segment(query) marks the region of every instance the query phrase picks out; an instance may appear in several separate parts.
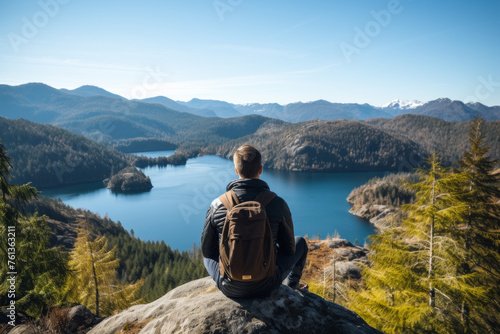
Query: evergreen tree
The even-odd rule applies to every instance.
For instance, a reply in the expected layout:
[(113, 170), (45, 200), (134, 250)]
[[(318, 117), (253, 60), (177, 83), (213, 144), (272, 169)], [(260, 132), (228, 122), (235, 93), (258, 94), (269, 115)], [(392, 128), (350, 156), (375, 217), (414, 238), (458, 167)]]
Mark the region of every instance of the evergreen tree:
[(108, 251), (108, 239), (104, 236), (93, 238), (82, 222), (82, 226), (79, 230), (77, 240), (71, 253), (70, 267), (73, 271), (73, 274), (69, 280), (67, 285), (68, 293), (68, 297), (74, 301), (85, 305), (98, 316), (101, 314), (108, 315), (117, 310), (126, 308), (138, 301), (138, 293), (142, 286), (143, 282), (138, 280), (135, 284), (123, 285), (118, 282), (117, 275), (117, 269), (119, 265), (119, 259), (116, 258), (117, 246)]
[(51, 232), (43, 218), (36, 215), (29, 217), (23, 214), (20, 210), (31, 200), (37, 197), (37, 190), (28, 184), (17, 186), (9, 183), (11, 164), (11, 160), (0, 142), (0, 253), (5, 261), (0, 262), (0, 305), (5, 305), (9, 303), (9, 297), (10, 284), (6, 279), (15, 276), (15, 293), (16, 307), (20, 310), (24, 311), (33, 316), (37, 316), (46, 310), (48, 305), (58, 303), (60, 294), (59, 288), (63, 283), (67, 273), (67, 255), (59, 249), (50, 247)]
[(363, 273), (365, 289), (352, 293), (350, 306), (372, 325), (386, 332), (406, 332), (439, 331), (446, 327), (447, 317), (450, 308), (449, 297), (444, 293), (448, 291), (448, 280), (453, 275), (454, 267), (448, 260), (448, 256), (454, 247), (454, 242), (447, 234), (449, 223), (457, 214), (457, 210), (447, 206), (450, 202), (451, 193), (449, 187), (451, 180), (451, 174), (441, 166), (435, 154), (428, 160), (429, 170), (419, 170), (422, 180), (412, 186), (416, 191), (415, 203), (403, 206), (408, 215), (402, 224), (392, 220), (390, 228), (373, 238), (370, 255), (371, 267), (366, 267)]
[[(459, 199), (464, 208), (454, 236), (460, 248), (464, 251), (465, 259), (463, 266), (458, 268), (459, 274), (465, 277), (460, 283), (464, 291), (459, 297), (462, 328), (464, 332), (474, 332), (480, 329), (493, 331), (500, 326), (500, 203), (499, 174), (493, 173), (497, 162), (488, 157), (489, 146), (484, 145), (483, 124), (483, 119), (479, 116), (472, 123), (469, 135), (470, 150), (466, 151), (459, 162), (460, 178), (457, 183), (460, 193)], [(487, 289), (488, 293), (478, 301), (477, 294), (474, 288), (479, 286)], [(482, 302), (479, 308), (478, 302)]]

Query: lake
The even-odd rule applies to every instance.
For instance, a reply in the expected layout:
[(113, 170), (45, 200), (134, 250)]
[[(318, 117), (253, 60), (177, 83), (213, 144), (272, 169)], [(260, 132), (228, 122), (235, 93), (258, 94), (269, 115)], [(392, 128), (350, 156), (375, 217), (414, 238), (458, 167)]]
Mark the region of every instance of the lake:
[[(236, 177), (233, 162), (217, 156), (205, 156), (189, 159), (186, 166), (148, 167), (141, 170), (150, 177), (154, 187), (149, 192), (136, 194), (116, 194), (105, 188), (102, 183), (66, 186), (46, 190), (41, 194), (55, 198), (61, 198), (64, 203), (77, 208), (84, 208), (98, 213), (103, 217), (106, 213), (113, 221), (120, 221), (123, 227), (129, 231), (133, 229), (135, 236), (143, 240), (163, 240), (174, 249), (185, 250), (192, 248), (194, 243), (199, 244), (206, 212), (212, 200), (224, 192), (227, 184)], [(361, 185), (374, 176), (383, 176), (385, 172), (327, 173), (317, 173), (264, 170), (261, 178), (266, 181), (272, 190), (287, 201), (292, 213), (296, 235), (320, 236), (324, 238), (337, 232), (344, 238), (353, 242), (357, 239), (361, 245), (370, 234), (374, 234), (375, 228), (367, 221), (348, 213), (350, 206), (345, 200), (352, 189)], [(172, 154), (172, 151), (135, 153), (153, 157)]]

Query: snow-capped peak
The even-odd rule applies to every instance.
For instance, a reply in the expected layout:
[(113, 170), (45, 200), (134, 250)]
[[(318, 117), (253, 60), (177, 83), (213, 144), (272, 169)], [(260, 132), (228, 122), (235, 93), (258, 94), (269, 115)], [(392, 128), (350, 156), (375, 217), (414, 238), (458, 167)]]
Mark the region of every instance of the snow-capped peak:
[(424, 104), (425, 103), (415, 100), (403, 100), (397, 99), (381, 106), (383, 108), (404, 109), (413, 109), (418, 107)]

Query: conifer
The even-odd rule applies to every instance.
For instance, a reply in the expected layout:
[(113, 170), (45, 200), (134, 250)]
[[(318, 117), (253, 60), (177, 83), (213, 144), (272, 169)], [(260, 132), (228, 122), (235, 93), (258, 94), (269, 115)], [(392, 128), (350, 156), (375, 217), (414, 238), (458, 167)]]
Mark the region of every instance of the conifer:
[(117, 246), (108, 251), (108, 239), (104, 236), (93, 237), (86, 226), (85, 221), (82, 221), (74, 247), (69, 264), (73, 272), (67, 284), (68, 297), (74, 301), (85, 305), (98, 316), (111, 314), (113, 311), (126, 308), (138, 301), (138, 294), (144, 281), (137, 281), (135, 284), (125, 285), (120, 284), (117, 277), (117, 269), (119, 265), (119, 259), (116, 258)]

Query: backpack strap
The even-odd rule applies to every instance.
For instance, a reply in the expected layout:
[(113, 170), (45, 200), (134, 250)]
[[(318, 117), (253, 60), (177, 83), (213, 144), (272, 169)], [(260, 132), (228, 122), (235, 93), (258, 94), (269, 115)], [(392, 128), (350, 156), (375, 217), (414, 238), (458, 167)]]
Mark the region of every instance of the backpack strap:
[(268, 190), (264, 190), (258, 194), (254, 200), (255, 201), (259, 202), (264, 208), (277, 196), (276, 193), (272, 192)]
[(239, 201), (237, 196), (233, 190), (230, 190), (219, 197), (219, 199), (224, 206), (228, 212), (236, 205), (239, 204)]

